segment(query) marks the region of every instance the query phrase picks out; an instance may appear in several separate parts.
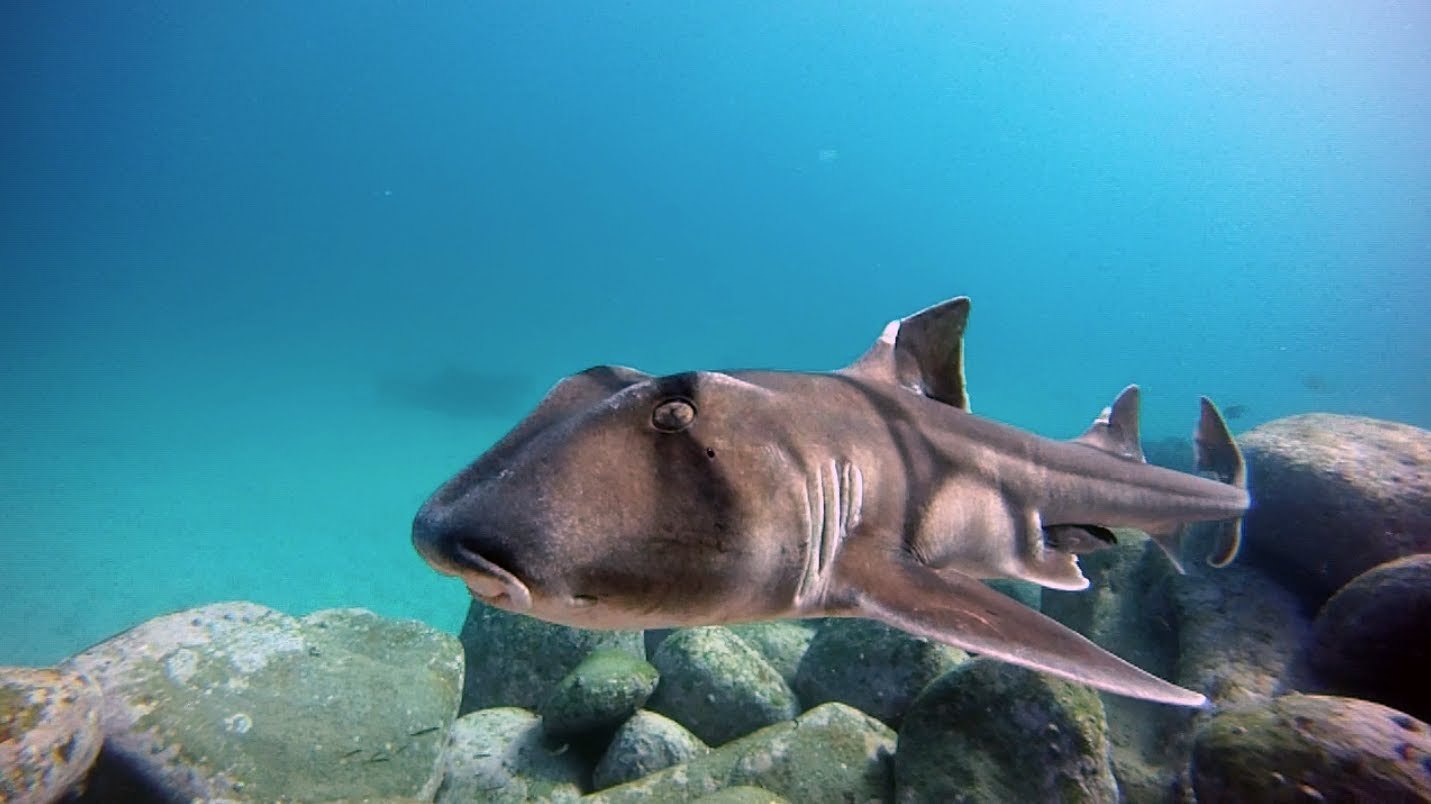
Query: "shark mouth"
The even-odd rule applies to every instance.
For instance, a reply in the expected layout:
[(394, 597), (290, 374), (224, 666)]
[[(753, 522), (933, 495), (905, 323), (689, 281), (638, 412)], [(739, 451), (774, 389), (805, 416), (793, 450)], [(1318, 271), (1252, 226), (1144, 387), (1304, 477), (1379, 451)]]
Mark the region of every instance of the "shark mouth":
[(461, 578), (474, 598), (493, 606), (519, 613), (528, 612), (532, 606), (531, 593), (527, 586), (510, 572), (459, 542), (455, 547), (456, 557), (460, 563), (456, 565), (448, 564), (444, 570)]

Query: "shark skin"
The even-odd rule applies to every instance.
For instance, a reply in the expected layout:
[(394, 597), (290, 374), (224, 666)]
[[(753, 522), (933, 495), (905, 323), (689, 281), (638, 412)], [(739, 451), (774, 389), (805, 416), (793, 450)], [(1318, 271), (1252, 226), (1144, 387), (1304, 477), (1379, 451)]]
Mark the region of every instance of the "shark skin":
[(1055, 441), (971, 413), (964, 383), (962, 341), (970, 304), (961, 296), (890, 324), (862, 358), (831, 374), (767, 371), (690, 372), (659, 377), (612, 365), (590, 369), (560, 381), (525, 420), (431, 496), (413, 521), (414, 547), (437, 571), (462, 578), (476, 599), (515, 612), (580, 628), (640, 629), (822, 616), (869, 617), (918, 635), (1127, 696), (1178, 705), (1201, 706), (1205, 696), (1169, 683), (1118, 658), (1065, 626), (987, 587), (979, 579), (1012, 577), (1067, 591), (1088, 587), (1076, 556), (1112, 543), (1111, 527), (1130, 527), (1150, 532), (1181, 570), (1179, 534), (1188, 522), (1217, 522), (1217, 545), (1208, 562), (1221, 567), (1236, 557), (1247, 496), (1242, 458), (1215, 406), (1204, 397), (1195, 435), (1199, 469), (1215, 479), (1146, 464), (1138, 440), (1138, 390), (1130, 385), (1076, 440)]

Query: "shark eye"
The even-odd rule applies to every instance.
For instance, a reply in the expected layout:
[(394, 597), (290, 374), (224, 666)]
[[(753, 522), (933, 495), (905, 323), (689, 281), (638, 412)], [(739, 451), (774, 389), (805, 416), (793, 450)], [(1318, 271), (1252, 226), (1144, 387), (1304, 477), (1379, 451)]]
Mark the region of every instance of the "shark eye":
[(656, 405), (652, 413), (652, 424), (659, 432), (674, 433), (687, 429), (693, 422), (697, 412), (693, 402), (688, 399), (680, 397), (674, 397), (662, 401)]

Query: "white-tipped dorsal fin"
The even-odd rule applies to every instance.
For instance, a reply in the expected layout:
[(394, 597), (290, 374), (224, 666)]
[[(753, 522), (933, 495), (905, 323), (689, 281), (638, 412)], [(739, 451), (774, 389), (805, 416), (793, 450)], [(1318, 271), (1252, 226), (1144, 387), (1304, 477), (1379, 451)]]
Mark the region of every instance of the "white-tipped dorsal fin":
[(963, 368), (963, 337), (971, 304), (967, 297), (957, 297), (925, 309), (905, 318), (891, 322), (872, 346), (842, 372), (868, 380), (896, 384), (914, 392), (967, 411), (970, 409)]
[(1140, 395), (1138, 385), (1129, 385), (1117, 397), (1111, 406), (1104, 409), (1085, 432), (1073, 440), (1122, 457), (1140, 462), (1146, 462), (1140, 443), (1139, 422)]

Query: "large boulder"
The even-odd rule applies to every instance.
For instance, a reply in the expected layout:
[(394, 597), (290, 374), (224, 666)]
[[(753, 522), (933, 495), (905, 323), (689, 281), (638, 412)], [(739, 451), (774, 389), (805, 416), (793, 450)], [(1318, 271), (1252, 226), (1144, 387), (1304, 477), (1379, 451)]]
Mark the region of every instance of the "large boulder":
[(517, 707), (535, 710), (541, 706), (564, 678), (593, 651), (600, 649), (623, 650), (639, 660), (646, 657), (644, 639), (640, 631), (600, 631), (571, 628), (508, 612), (473, 600), (460, 633), (460, 639), (466, 654), (467, 670), (460, 711), (464, 713), (486, 708)]
[(1118, 790), (1109, 760), (1109, 746), (1103, 705), (1093, 689), (992, 659), (980, 658), (969, 662), (938, 679), (919, 696), (907, 712), (895, 756), (896, 802), (956, 801), (1021, 801), (1118, 802)]
[(1264, 700), (1278, 693), (1283, 679), (1310, 631), (1310, 618), (1297, 596), (1257, 567), (1241, 561), (1217, 570), (1200, 561), (1188, 563), (1186, 575), (1177, 576), (1169, 586), (1174, 606), (1179, 658), (1174, 681), (1186, 687), (1204, 692), (1216, 706), (1226, 706), (1254, 700)]
[(839, 701), (876, 717), (896, 730), (910, 703), (929, 683), (968, 659), (968, 655), (962, 650), (908, 634), (879, 622), (863, 619), (830, 618), (821, 625), (799, 665), (795, 688), (803, 704), (810, 707), (830, 701)]
[(1325, 604), (1314, 621), (1313, 634), (1304, 654), (1299, 689), (1368, 699), (1396, 708), (1423, 720), (1431, 720), (1431, 554), (1418, 554), (1380, 565), (1353, 579)]
[(392, 621), (359, 609), (327, 610), (298, 619), (250, 602), (215, 604), (156, 618), (71, 658), (62, 669), (91, 676), (103, 690), (104, 749), (92, 775), (85, 801), (146, 800), (159, 792), (182, 799), (303, 800), (430, 796), (443, 733), (456, 715), (463, 665), (461, 647), (453, 637), (413, 621)]
[(1210, 720), (1197, 735), (1192, 764), (1193, 786), (1199, 801), (1374, 802), (1431, 802), (1431, 734), (1426, 723), (1377, 703), (1347, 698), (1293, 694), (1228, 709)]
[(797, 699), (783, 679), (758, 652), (728, 629), (719, 625), (678, 630), (663, 641), (652, 660), (661, 678), (647, 706), (681, 724), (710, 746), (719, 745), (768, 725), (794, 718), (800, 711)]
[(98, 684), (82, 674), (54, 670), (0, 667), (0, 801), (50, 802), (73, 790), (89, 771), (99, 752), (103, 739), (101, 724), (102, 693)]
[(692, 760), (629, 783), (601, 791), (584, 799), (595, 804), (690, 801), (731, 787), (754, 786), (795, 802), (849, 802), (888, 801), (891, 793), (889, 759), (895, 747), (895, 735), (879, 721), (840, 703), (831, 703), (814, 708), (793, 721), (773, 725), (726, 744)]
[(518, 804), (522, 802), (572, 802), (581, 796), (580, 782), (588, 769), (574, 753), (550, 744), (542, 729), (540, 718), (529, 711), (513, 707), (499, 707), (466, 714), (453, 723), (448, 731), (441, 762), (435, 800), (439, 804), (461, 804), (478, 801), (494, 804)]
[(1315, 608), (1353, 578), (1375, 566), (1410, 554), (1431, 552), (1431, 432), (1413, 426), (1359, 417), (1327, 414), (1307, 414), (1275, 420), (1250, 431), (1240, 439), (1249, 467), (1249, 484), (1254, 503), (1245, 521), (1245, 549), (1249, 558), (1294, 589)]

